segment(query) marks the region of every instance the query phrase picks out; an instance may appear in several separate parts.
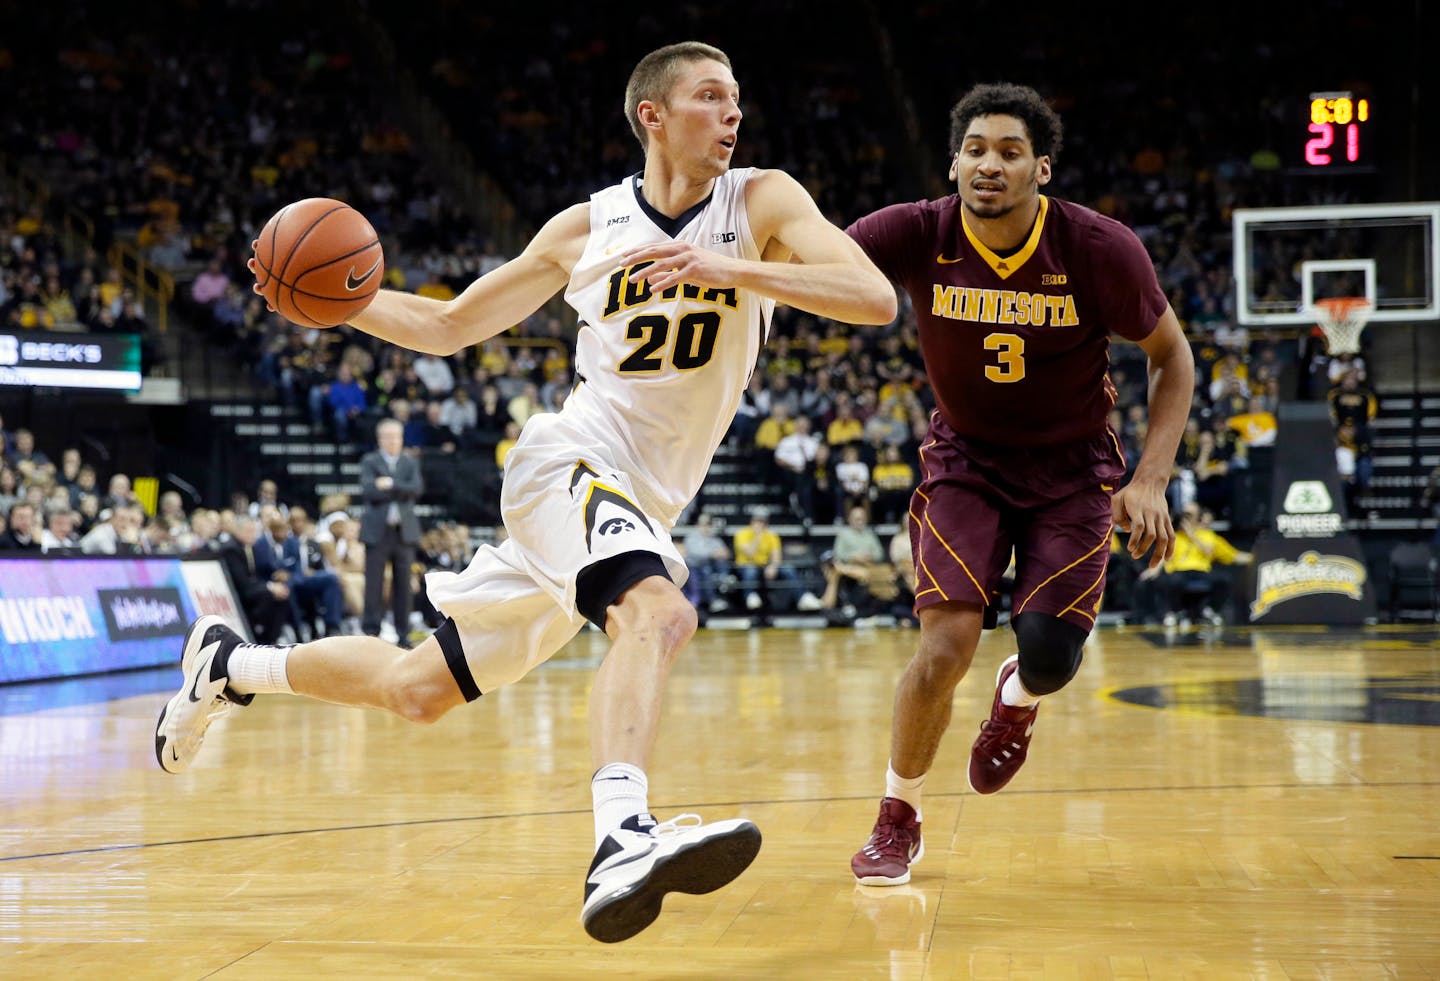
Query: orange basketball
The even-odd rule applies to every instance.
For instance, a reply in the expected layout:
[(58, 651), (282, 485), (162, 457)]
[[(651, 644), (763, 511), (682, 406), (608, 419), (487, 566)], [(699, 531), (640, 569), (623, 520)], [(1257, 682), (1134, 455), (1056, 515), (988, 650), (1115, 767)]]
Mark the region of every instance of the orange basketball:
[(365, 217), (345, 203), (330, 198), (308, 198), (283, 207), (264, 225), (255, 247), (257, 285), (268, 303), (286, 319), (305, 327), (331, 327), (344, 323), (367, 307), (378, 291), (384, 274), (383, 251), (375, 231)]

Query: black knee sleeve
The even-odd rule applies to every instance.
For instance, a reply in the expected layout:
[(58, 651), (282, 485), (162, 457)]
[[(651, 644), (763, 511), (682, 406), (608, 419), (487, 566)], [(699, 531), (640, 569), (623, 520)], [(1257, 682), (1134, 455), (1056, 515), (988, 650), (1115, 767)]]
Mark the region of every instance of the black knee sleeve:
[(1083, 658), (1083, 645), (1090, 632), (1049, 614), (1022, 613), (1012, 617), (1011, 624), (1017, 639), (1019, 655), (1019, 676), (1025, 689), (1035, 695), (1046, 695), (1062, 689), (1077, 672)]

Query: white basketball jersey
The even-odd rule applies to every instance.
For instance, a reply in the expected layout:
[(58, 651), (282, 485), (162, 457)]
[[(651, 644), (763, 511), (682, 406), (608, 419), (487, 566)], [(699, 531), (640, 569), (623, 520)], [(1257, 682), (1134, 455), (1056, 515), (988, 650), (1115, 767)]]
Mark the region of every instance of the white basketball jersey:
[(647, 244), (682, 241), (731, 257), (760, 260), (745, 209), (745, 187), (755, 170), (745, 167), (719, 176), (710, 199), (672, 220), (661, 214), (642, 199), (638, 175), (591, 196), (590, 235), (584, 252), (572, 272), (566, 298), (579, 314), (575, 372), (582, 382), (566, 401), (563, 413), (567, 423), (590, 434), (631, 476), (658, 518), (671, 524), (699, 489), (715, 451), (727, 432), (768, 331), (775, 301), (738, 288), (712, 289), (681, 284), (656, 294), (643, 282), (631, 283), (618, 257)]

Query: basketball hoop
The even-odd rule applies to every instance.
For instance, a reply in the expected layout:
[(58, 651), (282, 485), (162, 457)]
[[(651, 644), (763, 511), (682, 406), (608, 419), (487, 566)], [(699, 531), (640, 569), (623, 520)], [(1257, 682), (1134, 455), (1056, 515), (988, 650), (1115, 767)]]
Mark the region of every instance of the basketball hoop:
[(1310, 310), (1325, 336), (1328, 353), (1333, 356), (1358, 353), (1360, 337), (1373, 309), (1373, 304), (1365, 297), (1336, 297), (1316, 300)]

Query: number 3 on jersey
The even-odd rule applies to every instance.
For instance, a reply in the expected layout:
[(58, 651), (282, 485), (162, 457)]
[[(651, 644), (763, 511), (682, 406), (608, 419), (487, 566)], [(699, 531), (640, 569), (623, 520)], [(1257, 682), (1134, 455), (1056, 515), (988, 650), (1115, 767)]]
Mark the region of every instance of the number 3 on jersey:
[(983, 344), (986, 351), (998, 351), (998, 364), (985, 366), (984, 373), (988, 380), (999, 383), (1011, 383), (1021, 381), (1025, 376), (1024, 351), (1024, 339), (1018, 335), (1007, 333), (991, 333), (984, 338)]
[[(674, 323), (674, 343), (668, 358), (677, 370), (690, 370), (701, 367), (710, 361), (713, 356), (722, 316), (717, 310), (686, 313)], [(631, 319), (626, 327), (626, 340), (638, 344), (635, 350), (619, 364), (618, 370), (623, 373), (653, 373), (664, 369), (664, 351), (670, 338), (672, 323), (669, 317), (661, 314), (642, 314)]]

